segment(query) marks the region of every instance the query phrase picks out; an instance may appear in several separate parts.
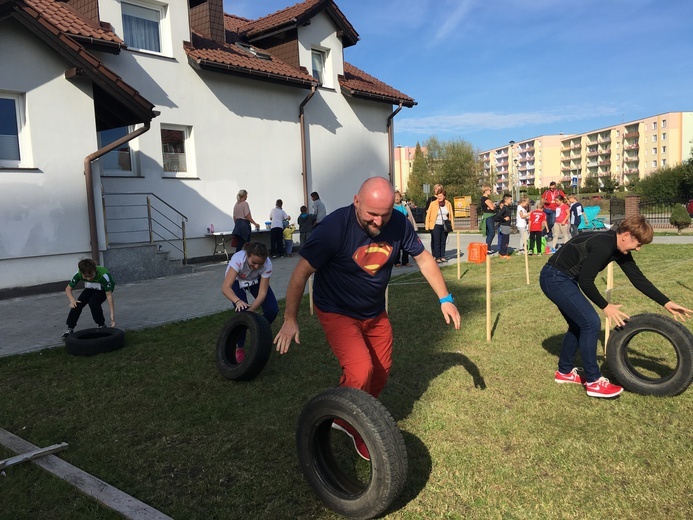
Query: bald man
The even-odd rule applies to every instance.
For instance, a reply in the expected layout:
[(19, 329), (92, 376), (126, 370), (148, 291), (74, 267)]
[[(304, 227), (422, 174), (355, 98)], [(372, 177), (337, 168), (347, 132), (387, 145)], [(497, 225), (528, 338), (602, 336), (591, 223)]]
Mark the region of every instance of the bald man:
[[(301, 257), (291, 276), (287, 289), (284, 322), (274, 341), (278, 352), (284, 355), (288, 350), (293, 339), (299, 345), (298, 309), (308, 278), (315, 272), (314, 302), (318, 318), (325, 332), (327, 341), (343, 369), (340, 386), (358, 388), (378, 397), (387, 381), (392, 362), (392, 330), (385, 308), (385, 292), (399, 250), (403, 249), (413, 258), (440, 301), (441, 311), (447, 324), (452, 322), (457, 330), (460, 326), (460, 316), (438, 266), (431, 254), (425, 250), (412, 225), (402, 213), (393, 210), (394, 189), (384, 177), (374, 177), (365, 181), (350, 206), (341, 208), (328, 215), (314, 230), (300, 253)], [(367, 450), (357, 432), (336, 420), (332, 426), (343, 430), (351, 436), (359, 455), (367, 459)]]

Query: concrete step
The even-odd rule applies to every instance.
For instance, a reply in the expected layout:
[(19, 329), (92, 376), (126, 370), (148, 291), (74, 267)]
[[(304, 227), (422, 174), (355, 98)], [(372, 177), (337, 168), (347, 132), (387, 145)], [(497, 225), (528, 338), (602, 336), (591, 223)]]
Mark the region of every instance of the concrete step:
[(110, 247), (103, 253), (105, 266), (109, 269), (118, 284), (190, 273), (194, 272), (193, 266), (183, 266), (180, 259), (170, 259), (168, 251), (160, 251), (158, 246), (154, 244), (123, 245), (119, 243), (118, 247)]

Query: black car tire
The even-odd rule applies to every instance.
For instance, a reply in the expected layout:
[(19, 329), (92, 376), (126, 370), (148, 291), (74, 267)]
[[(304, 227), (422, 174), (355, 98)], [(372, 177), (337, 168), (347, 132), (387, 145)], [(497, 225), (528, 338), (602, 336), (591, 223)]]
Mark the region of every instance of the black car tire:
[[(622, 385), (625, 389), (638, 394), (656, 396), (673, 396), (684, 392), (690, 384), (693, 377), (693, 335), (685, 326), (666, 316), (658, 314), (642, 314), (631, 317), (623, 327), (614, 329), (611, 333), (607, 347), (607, 363), (617, 382)], [(642, 332), (654, 332), (659, 334), (670, 342), (676, 354), (677, 361), (675, 369), (665, 376), (657, 379), (644, 376), (634, 367), (629, 358), (629, 344), (633, 337)]]
[[(271, 326), (264, 317), (253, 312), (244, 311), (235, 314), (223, 327), (217, 342), (216, 351), (217, 368), (224, 378), (237, 381), (246, 381), (254, 379), (263, 369), (268, 362), (272, 346)], [(235, 355), (236, 346), (241, 333), (246, 330), (246, 338), (244, 347), (245, 357), (242, 363), (237, 363)]]
[[(369, 519), (383, 514), (400, 494), (406, 482), (408, 463), (406, 447), (401, 433), (391, 415), (382, 403), (367, 393), (354, 388), (338, 387), (317, 395), (306, 404), (298, 420), (297, 437), (297, 447), (300, 466), (308, 482), (320, 500), (328, 507), (342, 515), (357, 519)], [(370, 477), (368, 482), (359, 482), (343, 471), (337, 462), (331, 448), (330, 435), (342, 435), (331, 427), (334, 418), (340, 418), (349, 423), (362, 437), (370, 453)]]
[(105, 328), (93, 328), (76, 331), (65, 338), (65, 344), (66, 350), (69, 354), (79, 356), (89, 356), (114, 351), (123, 347), (125, 343), (125, 333), (120, 329), (103, 327)]

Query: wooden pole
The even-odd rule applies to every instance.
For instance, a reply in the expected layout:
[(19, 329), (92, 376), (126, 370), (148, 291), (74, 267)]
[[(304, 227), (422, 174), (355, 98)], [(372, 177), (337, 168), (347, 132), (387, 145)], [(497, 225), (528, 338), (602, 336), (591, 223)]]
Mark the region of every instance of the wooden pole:
[(385, 299), (386, 313), (388, 312), (389, 302), (389, 286), (390, 285), (386, 286)]
[(528, 257), (527, 244), (527, 240), (525, 236), (523, 248), (524, 247), (525, 266), (526, 274), (526, 284), (530, 286), (529, 272)]
[(491, 343), (491, 258), (489, 254), (486, 257), (486, 332), (487, 342)]
[(457, 240), (457, 279), (459, 280), (461, 277), (461, 257), (460, 246), (461, 248), (460, 241), (460, 232), (456, 230)]
[(312, 274), (309, 278), (308, 282), (309, 288), (309, 303), (310, 315), (314, 315), (313, 294), (313, 276)]
[[(611, 299), (613, 287), (613, 262), (610, 262), (607, 267), (607, 278), (606, 299), (608, 303), (611, 303)], [(606, 318), (605, 325), (604, 355), (606, 355), (606, 350), (610, 335), (611, 321), (609, 318)]]

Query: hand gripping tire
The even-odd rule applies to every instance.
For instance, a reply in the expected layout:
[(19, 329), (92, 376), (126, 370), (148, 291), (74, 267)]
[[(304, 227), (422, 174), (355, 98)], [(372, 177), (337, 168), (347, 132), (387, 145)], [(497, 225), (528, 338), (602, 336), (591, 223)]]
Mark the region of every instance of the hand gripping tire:
[[(377, 517), (387, 510), (399, 495), (405, 485), (408, 467), (408, 459), (403, 437), (390, 413), (377, 399), (362, 391), (354, 388), (338, 387), (319, 394), (306, 404), (299, 418), (297, 432), (298, 457), (303, 473), (319, 499), (329, 508), (347, 517), (361, 519)], [(331, 435), (344, 435), (331, 427), (334, 418), (342, 418), (360, 433), (370, 453), (370, 475), (364, 479), (354, 478), (345, 471), (332, 449)]]
[(69, 354), (83, 356), (90, 356), (113, 351), (122, 348), (125, 342), (125, 336), (122, 330), (115, 328), (94, 328), (79, 330), (68, 336), (65, 340), (66, 350)]
[[(217, 342), (216, 351), (217, 366), (219, 371), (224, 378), (239, 381), (246, 381), (254, 379), (264, 368), (270, 356), (272, 345), (271, 329), (270, 325), (264, 317), (253, 312), (244, 311), (235, 314), (223, 327)], [(245, 358), (241, 363), (237, 363), (235, 355), (236, 346), (243, 331), (247, 332), (244, 346)]]
[[(608, 365), (616, 380), (626, 389), (637, 394), (657, 396), (672, 396), (680, 394), (687, 389), (693, 378), (693, 335), (685, 326), (666, 316), (658, 314), (642, 314), (631, 317), (627, 322), (624, 327), (615, 329), (611, 333), (607, 348), (606, 356)], [(674, 369), (660, 378), (647, 377), (639, 372), (631, 360), (632, 352), (629, 351), (629, 344), (634, 337), (641, 332), (654, 332), (664, 337), (671, 344), (676, 355), (676, 365)]]

